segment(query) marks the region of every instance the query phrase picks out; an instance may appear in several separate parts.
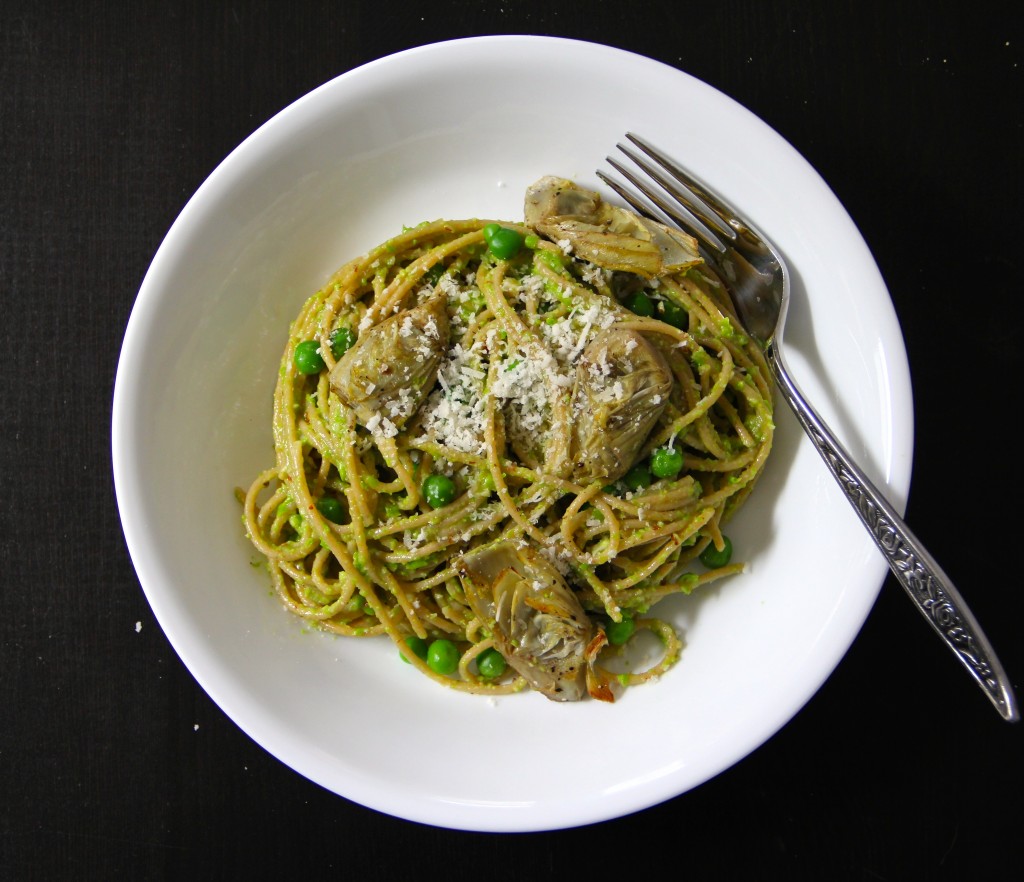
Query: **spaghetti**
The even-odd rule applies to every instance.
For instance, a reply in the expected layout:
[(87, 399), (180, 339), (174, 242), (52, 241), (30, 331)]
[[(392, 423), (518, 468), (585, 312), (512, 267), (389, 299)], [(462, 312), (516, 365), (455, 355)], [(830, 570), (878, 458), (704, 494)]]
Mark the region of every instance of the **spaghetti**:
[[(274, 397), (273, 432), (277, 460), (241, 495), (247, 536), (265, 558), (276, 593), (288, 611), (343, 636), (387, 635), (422, 673), (449, 687), (494, 695), (536, 686), (551, 697), (565, 697), (564, 680), (580, 677), (575, 664), (559, 673), (558, 696), (546, 690), (511, 630), (518, 614), (528, 631), (549, 649), (568, 621), (585, 642), (586, 684), (594, 697), (612, 699), (612, 684), (630, 685), (655, 678), (678, 660), (681, 644), (672, 626), (647, 614), (658, 601), (742, 570), (743, 564), (724, 561), (728, 541), (720, 529), (753, 489), (772, 446), (772, 391), (760, 349), (743, 331), (722, 280), (701, 262), (653, 277), (600, 265), (601, 254), (538, 233), (538, 226), (476, 220), (434, 220), (409, 229), (343, 266), (305, 303), (290, 329)], [(653, 631), (665, 647), (660, 661), (644, 670), (612, 674), (608, 660), (632, 632)], [(581, 615), (559, 612), (529, 592), (545, 582)], [(480, 552), (497, 548), (521, 561), (488, 572)], [(450, 650), (446, 659), (420, 655), (431, 643)]]

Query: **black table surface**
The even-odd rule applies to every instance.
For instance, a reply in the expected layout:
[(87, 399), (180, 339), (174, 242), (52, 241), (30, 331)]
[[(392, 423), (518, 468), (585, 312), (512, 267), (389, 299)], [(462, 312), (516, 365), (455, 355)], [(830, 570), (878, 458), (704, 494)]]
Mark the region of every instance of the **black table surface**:
[(630, 873), (725, 879), (1003, 879), (1020, 866), (1022, 727), (1004, 722), (889, 576), (859, 638), (821, 689), (781, 731), (745, 759), (687, 794), (627, 817), (575, 829), (519, 835), (453, 831), (386, 816), (321, 789), (264, 751), (209, 699), (174, 652), (151, 613), (124, 543), (112, 485), (110, 431), (112, 391), (122, 335), (143, 275), (177, 213), (210, 172), (252, 130), (311, 89), (356, 66), (410, 47), (459, 37), (503, 33), (559, 35), (609, 44), (659, 59), (703, 80), (750, 108), (799, 150), (835, 190), (875, 255), (905, 334), (914, 393), (915, 459), (907, 518), (969, 600), (1019, 691), (1023, 693), (1022, 592), (1012, 524), (1019, 523), (1019, 307), (1022, 273), (1022, 36), (1008, 2), (758, 2), (443, 0), (401, 7), (365, 2), (51, 2), (4, 0), (0, 4), (0, 333), (3, 357), (0, 505), (4, 568), (0, 612), (0, 879), (393, 878), (569, 879), (590, 876), (616, 856)]

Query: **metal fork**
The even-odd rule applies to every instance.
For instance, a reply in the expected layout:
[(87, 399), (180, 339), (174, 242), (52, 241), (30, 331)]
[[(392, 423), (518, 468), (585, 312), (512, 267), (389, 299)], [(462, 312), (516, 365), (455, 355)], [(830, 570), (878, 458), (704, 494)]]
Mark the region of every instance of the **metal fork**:
[[(1005, 721), (1019, 720), (1013, 688), (981, 628), (953, 584), (880, 491), (870, 481), (801, 394), (790, 375), (782, 356), (782, 338), (789, 300), (790, 281), (786, 263), (776, 247), (721, 198), (659, 150), (635, 134), (625, 136), (640, 152), (620, 143), (616, 147), (647, 177), (643, 177), (612, 156), (606, 161), (679, 227), (697, 238), (706, 261), (729, 283), (737, 311), (748, 332), (761, 344), (781, 395), (785, 399), (886, 559), (895, 576), (920, 611), (977, 682)], [(637, 194), (599, 169), (596, 174), (638, 212), (663, 222)]]

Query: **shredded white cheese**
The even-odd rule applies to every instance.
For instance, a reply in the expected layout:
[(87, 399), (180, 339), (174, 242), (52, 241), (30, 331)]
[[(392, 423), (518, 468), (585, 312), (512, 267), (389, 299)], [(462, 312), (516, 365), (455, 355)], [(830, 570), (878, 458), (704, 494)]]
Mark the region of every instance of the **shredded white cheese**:
[[(438, 386), (423, 404), (422, 423), (426, 435), (441, 444), (464, 453), (485, 455), (486, 397), (493, 396), (504, 410), (508, 430), (523, 437), (536, 436), (541, 447), (551, 420), (552, 398), (572, 388), (579, 357), (599, 331), (615, 323), (615, 313), (598, 302), (576, 305), (555, 320), (541, 320), (534, 326), (543, 343), (518, 346), (492, 332), (468, 349), (456, 343), (438, 369)], [(505, 290), (523, 303), (533, 300), (540, 314), (562, 307), (563, 301), (547, 287), (543, 278), (531, 273), (518, 280), (506, 279)], [(464, 287), (448, 275), (436, 283), (448, 301), (454, 324), (460, 324), (460, 307), (481, 295), (472, 285)], [(611, 373), (611, 366), (605, 363), (596, 368), (606, 377)], [(620, 383), (607, 394), (621, 397), (624, 393)], [(588, 270), (595, 279), (602, 271), (588, 265)], [(493, 378), (488, 386), (489, 367), (493, 364)]]

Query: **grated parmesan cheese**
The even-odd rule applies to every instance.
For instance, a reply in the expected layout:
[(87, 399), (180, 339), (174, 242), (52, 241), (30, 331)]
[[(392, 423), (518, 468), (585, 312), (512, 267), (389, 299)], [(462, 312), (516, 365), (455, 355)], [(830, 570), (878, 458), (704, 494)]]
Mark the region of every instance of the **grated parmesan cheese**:
[[(494, 330), (468, 348), (456, 343), (438, 369), (437, 388), (429, 395), (422, 409), (422, 426), (426, 437), (460, 452), (485, 456), (486, 409), (489, 395), (504, 411), (509, 431), (524, 436), (535, 436), (542, 447), (550, 425), (553, 399), (573, 387), (580, 355), (598, 333), (616, 322), (614, 306), (605, 306), (602, 300), (579, 299), (565, 315), (535, 323), (542, 345), (528, 343), (518, 346), (500, 337)], [(570, 289), (555, 292), (540, 275), (529, 273), (518, 280), (506, 278), (503, 286), (510, 298), (533, 303), (540, 314), (563, 308)], [(452, 276), (442, 276), (435, 287), (446, 296), (453, 322), (465, 324), (462, 307), (481, 296), (474, 284), (462, 285)], [(613, 369), (605, 353), (589, 368), (595, 378), (610, 376)], [(593, 280), (606, 280), (611, 274), (588, 263), (580, 264)], [(604, 390), (610, 401), (620, 401), (626, 393), (620, 381)]]

